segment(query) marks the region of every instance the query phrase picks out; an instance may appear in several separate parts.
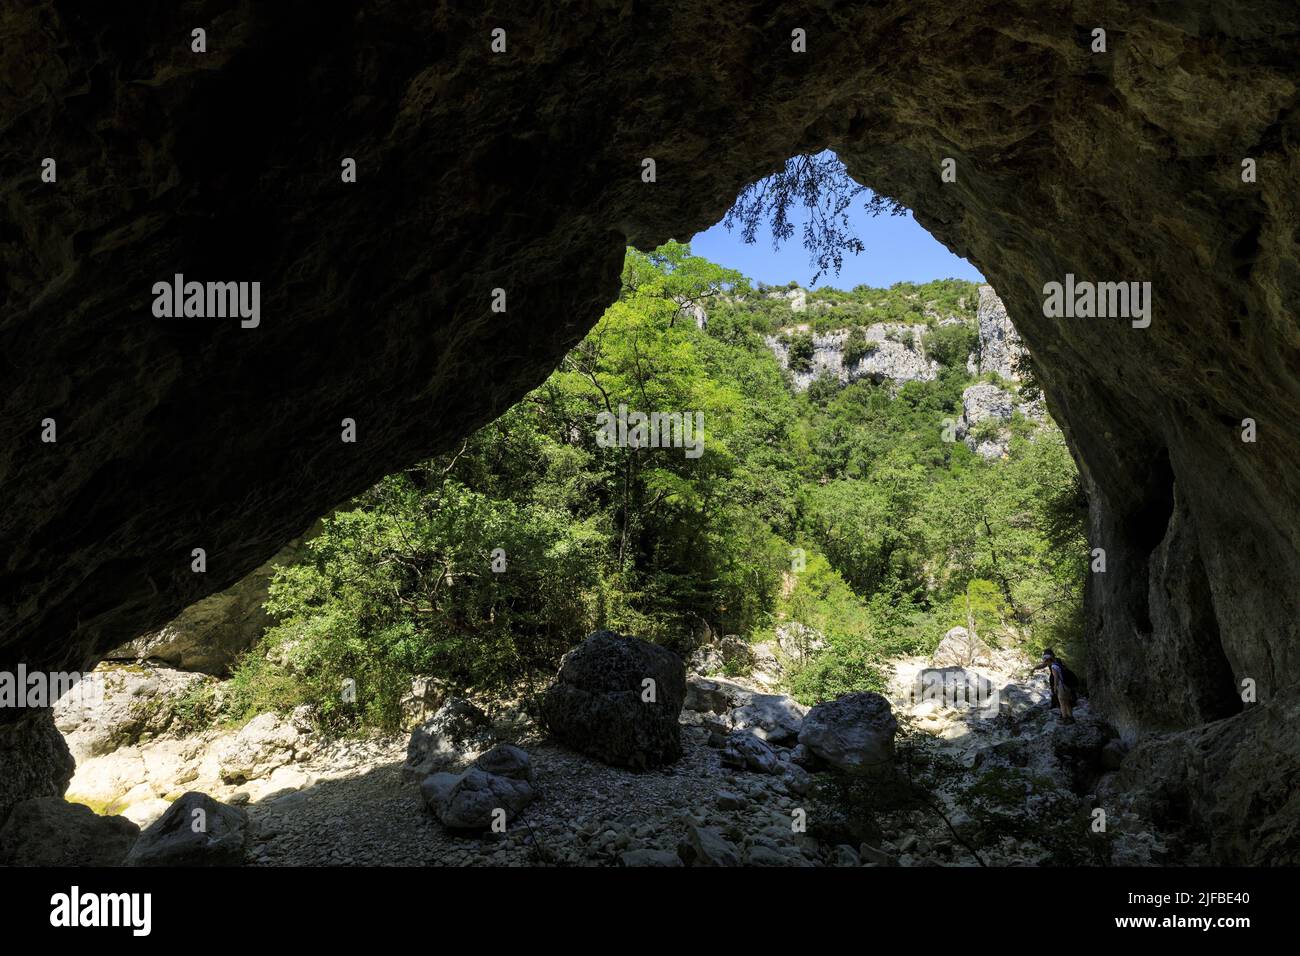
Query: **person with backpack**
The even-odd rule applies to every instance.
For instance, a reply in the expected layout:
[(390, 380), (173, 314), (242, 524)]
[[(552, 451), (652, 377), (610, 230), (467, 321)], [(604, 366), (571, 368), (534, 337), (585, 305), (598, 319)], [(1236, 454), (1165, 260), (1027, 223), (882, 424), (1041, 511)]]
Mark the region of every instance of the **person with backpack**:
[(1043, 667), (1048, 667), (1049, 684), (1051, 695), (1050, 707), (1054, 708), (1059, 707), (1063, 723), (1074, 723), (1072, 712), (1077, 695), (1078, 677), (1064, 662), (1057, 658), (1051, 648), (1046, 648), (1043, 653), (1041, 662), (1032, 668), (1031, 672)]

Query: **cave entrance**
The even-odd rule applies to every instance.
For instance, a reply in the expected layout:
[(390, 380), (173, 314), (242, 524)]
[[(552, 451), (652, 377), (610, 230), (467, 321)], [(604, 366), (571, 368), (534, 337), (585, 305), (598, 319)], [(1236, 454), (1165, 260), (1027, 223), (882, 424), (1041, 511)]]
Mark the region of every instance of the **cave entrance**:
[[(1049, 645), (1084, 673), (1087, 655), (1082, 607), (1086, 565), (1087, 500), (1066, 439), (1049, 414), (1031, 359), (997, 293), (971, 264), (953, 254), (913, 219), (907, 207), (854, 181), (833, 151), (792, 157), (779, 171), (746, 187), (718, 225), (692, 238), (690, 252), (763, 275), (744, 296), (717, 295), (713, 310), (714, 336), (735, 337), (737, 327), (754, 332), (776, 358), (800, 409), (801, 435), (813, 452), (799, 464), (807, 485), (788, 533), (798, 538), (796, 568), (785, 575), (783, 615), (791, 616), (790, 633), (808, 634), (807, 618), (828, 614), (824, 579), (806, 570), (826, 571), (867, 609), (872, 636), (856, 640), (804, 672), (802, 679), (817, 699), (865, 686), (860, 676), (844, 681), (849, 656), (861, 672), (865, 653), (932, 652), (943, 636), (960, 627), (976, 645), (984, 632), (992, 644), (1034, 655)], [(853, 630), (821, 616), (826, 630)]]
[[(1081, 612), (1084, 502), (1064, 438), (1052, 422), (1004, 306), (979, 273), (928, 238), (901, 207), (852, 183), (833, 154), (818, 154), (748, 188), (727, 218), (733, 228), (626, 254), (619, 298), (543, 384), (449, 452), (390, 475), (328, 517), (307, 545), (294, 545), (234, 588), (191, 609), (163, 630), (111, 653), (106, 680), (130, 696), (153, 687), (151, 707), (114, 709), (117, 730), (60, 719), (81, 761), (69, 798), (146, 823), (182, 790), (197, 789), (259, 809), (319, 785), (317, 743), (359, 730), (402, 735), (446, 712), (446, 739), (466, 748), (492, 736), (518, 740), (536, 720), (530, 704), (561, 658), (591, 630), (607, 628), (670, 646), (702, 673), (727, 674), (810, 705), (848, 691), (889, 689), (895, 660), (935, 656), (945, 675), (990, 653), (1028, 653), (1050, 643), (1082, 670)], [(839, 281), (882, 244), (894, 254), (910, 242), (915, 253), (888, 257), (894, 272), (870, 281)], [(371, 750), (357, 763), (356, 780), (382, 780), (404, 756), (400, 748)], [(795, 259), (750, 262), (744, 256), (765, 241), (794, 239)], [(910, 233), (856, 235), (864, 222), (906, 226)], [(327, 790), (369, 793), (346, 773)], [(983, 678), (975, 702), (989, 702)]]

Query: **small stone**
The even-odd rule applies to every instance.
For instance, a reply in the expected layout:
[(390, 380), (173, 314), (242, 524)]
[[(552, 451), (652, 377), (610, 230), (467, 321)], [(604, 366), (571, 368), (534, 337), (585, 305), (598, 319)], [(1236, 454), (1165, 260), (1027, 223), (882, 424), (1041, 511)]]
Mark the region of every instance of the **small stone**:
[(679, 855), (686, 864), (694, 866), (739, 866), (740, 856), (735, 846), (723, 837), (721, 833), (715, 829), (691, 823), (687, 828), (686, 837), (679, 846)]
[(726, 810), (741, 810), (746, 804), (745, 799), (739, 795), (728, 791), (718, 791), (716, 798), (716, 804), (719, 809)]

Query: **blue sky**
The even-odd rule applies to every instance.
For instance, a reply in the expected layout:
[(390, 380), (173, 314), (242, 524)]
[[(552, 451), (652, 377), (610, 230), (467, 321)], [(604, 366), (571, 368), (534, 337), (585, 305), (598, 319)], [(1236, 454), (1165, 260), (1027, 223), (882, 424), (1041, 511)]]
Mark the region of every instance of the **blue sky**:
[[(848, 289), (860, 284), (884, 288), (898, 281), (922, 282), (944, 278), (958, 278), (983, 282), (983, 277), (973, 265), (950, 252), (913, 219), (912, 215), (872, 217), (861, 208), (870, 196), (866, 192), (856, 199), (849, 220), (866, 250), (857, 256), (846, 255), (841, 273), (828, 272), (819, 279), (818, 286)], [(761, 228), (753, 245), (743, 244), (738, 226), (729, 233), (720, 222), (690, 240), (692, 253), (742, 272), (751, 279), (781, 286), (792, 279), (809, 288), (816, 269), (809, 263), (809, 254), (800, 241), (802, 226), (806, 218), (801, 207), (790, 211), (796, 229), (793, 237), (774, 253), (770, 230)]]

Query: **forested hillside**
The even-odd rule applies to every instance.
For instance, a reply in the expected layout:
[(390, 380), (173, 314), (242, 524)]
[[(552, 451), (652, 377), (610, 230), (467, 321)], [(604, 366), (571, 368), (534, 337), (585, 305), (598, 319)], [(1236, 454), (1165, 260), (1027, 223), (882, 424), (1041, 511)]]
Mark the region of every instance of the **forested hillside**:
[[(753, 288), (744, 277), (671, 243), (649, 254), (628, 250), (620, 298), (542, 386), (451, 454), (391, 476), (326, 519), (305, 560), (277, 573), (268, 607), (278, 621), (241, 661), (221, 706), (229, 718), (311, 702), (326, 728), (400, 725), (400, 701), (418, 675), (482, 689), (549, 679), (561, 654), (601, 626), (666, 644), (683, 655), (718, 634), (761, 642), (792, 621), (812, 629), (816, 652), (790, 666), (789, 690), (806, 703), (883, 685), (883, 662), (900, 654), (929, 651), (953, 625), (973, 626), (987, 642), (1066, 645), (1078, 658), (1086, 507), (1068, 449), (1053, 423), (1016, 417), (1005, 424), (1005, 454), (988, 459), (953, 434), (972, 375), (966, 361), (975, 341), (976, 285), (956, 280), (851, 291)], [(875, 346), (861, 330), (880, 322), (915, 325), (926, 360), (938, 363), (932, 380), (820, 379), (798, 392), (765, 337), (847, 331), (844, 361), (858, 361)], [(635, 447), (599, 425), (638, 413), (680, 414), (703, 429), (675, 447)], [(338, 693), (346, 681), (355, 681), (356, 695)]]

